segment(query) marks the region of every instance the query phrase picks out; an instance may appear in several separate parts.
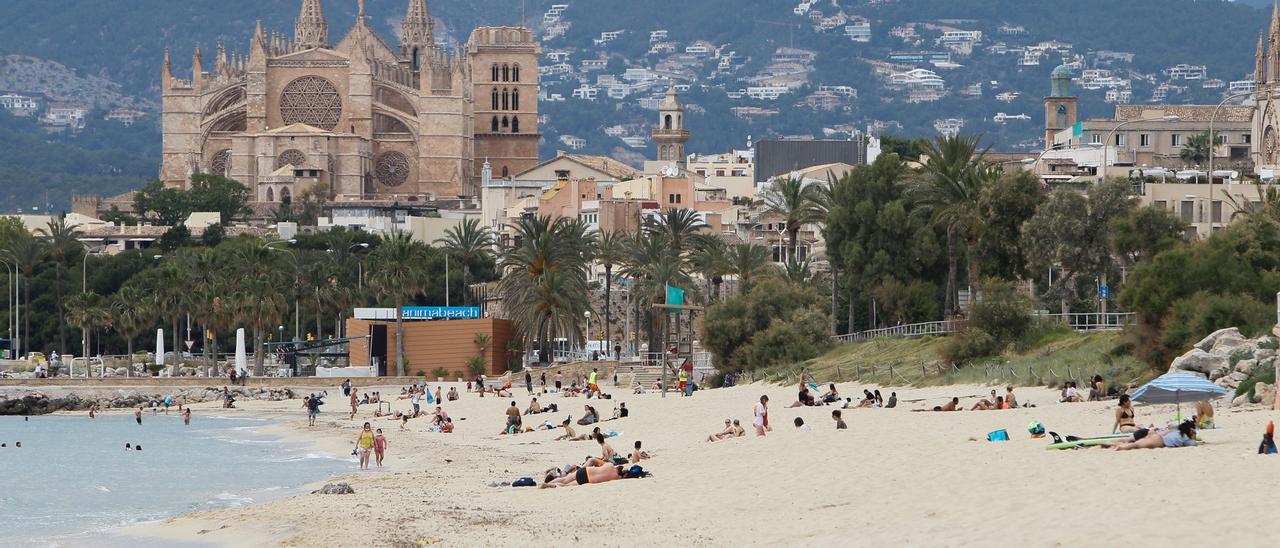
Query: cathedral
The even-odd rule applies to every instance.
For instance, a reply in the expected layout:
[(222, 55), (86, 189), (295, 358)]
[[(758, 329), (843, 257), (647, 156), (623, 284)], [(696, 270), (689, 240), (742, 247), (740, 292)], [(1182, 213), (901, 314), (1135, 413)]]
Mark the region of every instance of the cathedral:
[(1280, 7), (1273, 7), (1269, 38), (1259, 37), (1255, 58), (1255, 74), (1256, 96), (1252, 127), (1252, 135), (1262, 137), (1253, 139), (1252, 154), (1254, 163), (1260, 174), (1263, 170), (1274, 171), (1280, 165), (1280, 115), (1277, 111), (1276, 93), (1280, 91)]
[(437, 45), (425, 0), (408, 0), (397, 48), (374, 32), (367, 22), (362, 0), (354, 27), (334, 43), (319, 0), (302, 0), (292, 39), (257, 27), (250, 41), (247, 56), (231, 55), (219, 44), (212, 67), (206, 69), (199, 49), (194, 52), (191, 79), (175, 78), (167, 49), (162, 76), (163, 150), (160, 178), (168, 185), (182, 188), (194, 172), (224, 175), (246, 184), (258, 203), (287, 202), (299, 193), (322, 184), (329, 200), (445, 200), (475, 197), (481, 168), (488, 162), (495, 176), (513, 175), (537, 164), (539, 138), (537, 101), (539, 47), (529, 29), (521, 27), (481, 27), (473, 31), (464, 47), (454, 52)]

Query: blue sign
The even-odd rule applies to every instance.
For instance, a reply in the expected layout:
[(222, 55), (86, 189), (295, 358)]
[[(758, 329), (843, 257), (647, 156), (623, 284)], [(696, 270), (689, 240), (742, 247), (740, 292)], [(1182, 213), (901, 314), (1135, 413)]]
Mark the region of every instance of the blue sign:
[(481, 311), (479, 307), (449, 307), (407, 306), (403, 306), (401, 310), (402, 319), (477, 319), (481, 317)]
[(1101, 299), (1105, 300), (1109, 300), (1110, 296), (1109, 287), (1104, 285), (1099, 287), (1099, 295)]

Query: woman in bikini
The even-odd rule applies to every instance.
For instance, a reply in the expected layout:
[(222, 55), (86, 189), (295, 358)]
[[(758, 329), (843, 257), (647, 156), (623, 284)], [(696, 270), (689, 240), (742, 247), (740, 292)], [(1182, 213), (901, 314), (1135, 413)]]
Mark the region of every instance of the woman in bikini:
[(730, 419), (726, 419), (724, 422), (724, 428), (721, 432), (709, 435), (706, 441), (711, 442), (719, 441), (733, 436), (735, 431)]
[(1111, 447), (1116, 450), (1149, 449), (1193, 446), (1197, 444), (1195, 423), (1191, 421), (1184, 421), (1175, 429), (1156, 430), (1138, 429), (1134, 434), (1136, 439), (1132, 441), (1123, 441)]
[(1135, 415), (1129, 395), (1121, 395), (1119, 399), (1119, 404), (1116, 409), (1115, 416), (1115, 422), (1113, 425), (1113, 433), (1131, 433), (1138, 430), (1135, 423)]

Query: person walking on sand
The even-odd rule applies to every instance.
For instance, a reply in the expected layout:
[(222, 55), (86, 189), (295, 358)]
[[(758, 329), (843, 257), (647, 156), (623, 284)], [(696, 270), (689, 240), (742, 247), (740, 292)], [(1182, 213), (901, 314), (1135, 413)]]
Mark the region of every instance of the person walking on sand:
[(142, 425), (142, 418), (143, 408), (139, 407), (135, 412), (135, 420), (138, 425)]
[(377, 429), (374, 441), (374, 452), (377, 466), (382, 468), (387, 441), (383, 434), (381, 429)]
[(183, 420), (185, 426), (189, 426), (191, 418), (191, 411), (189, 407), (183, 411)]
[(547, 385), (545, 370), (540, 375), (540, 383), (541, 387), (545, 389)]
[(375, 445), (375, 436), (370, 423), (365, 422), (357, 440), (357, 453), (361, 470), (367, 470), (369, 466), (370, 455)]
[(353, 420), (358, 411), (358, 398), (356, 390), (349, 390), (349, 397), (351, 409), (350, 418), (349, 420)]
[(555, 377), (554, 385), (557, 392), (560, 392), (562, 388), (562, 378), (561, 373), (557, 370)]
[(527, 390), (530, 395), (533, 393), (533, 381), (531, 373), (532, 372), (526, 371), (525, 379), (526, 383)]
[(319, 413), (319, 409), (323, 402), (320, 397), (312, 393), (304, 402), (304, 406), (307, 410), (309, 423), (308, 426), (312, 427), (314, 426)]
[(766, 432), (769, 428), (768, 423), (768, 419), (767, 404), (769, 400), (768, 395), (762, 395), (755, 407), (753, 425), (754, 425), (758, 436), (765, 436)]

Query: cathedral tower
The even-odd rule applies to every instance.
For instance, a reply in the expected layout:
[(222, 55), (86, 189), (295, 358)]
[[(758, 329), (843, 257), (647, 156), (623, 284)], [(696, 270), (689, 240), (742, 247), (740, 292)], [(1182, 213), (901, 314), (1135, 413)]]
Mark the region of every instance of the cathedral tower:
[(303, 49), (316, 48), (328, 48), (328, 23), (324, 16), (320, 0), (303, 0), (299, 17), (296, 21), (295, 34), (295, 41), (298, 47)]
[(672, 83), (659, 107), (659, 125), (651, 132), (657, 147), (657, 161), (674, 164), (681, 168), (685, 168), (685, 148), (691, 133), (683, 127), (683, 120), (684, 110)]
[(408, 0), (408, 9), (401, 26), (401, 58), (415, 71), (420, 69), (422, 62), (430, 53), (434, 47), (433, 28), (427, 9), (425, 0)]

